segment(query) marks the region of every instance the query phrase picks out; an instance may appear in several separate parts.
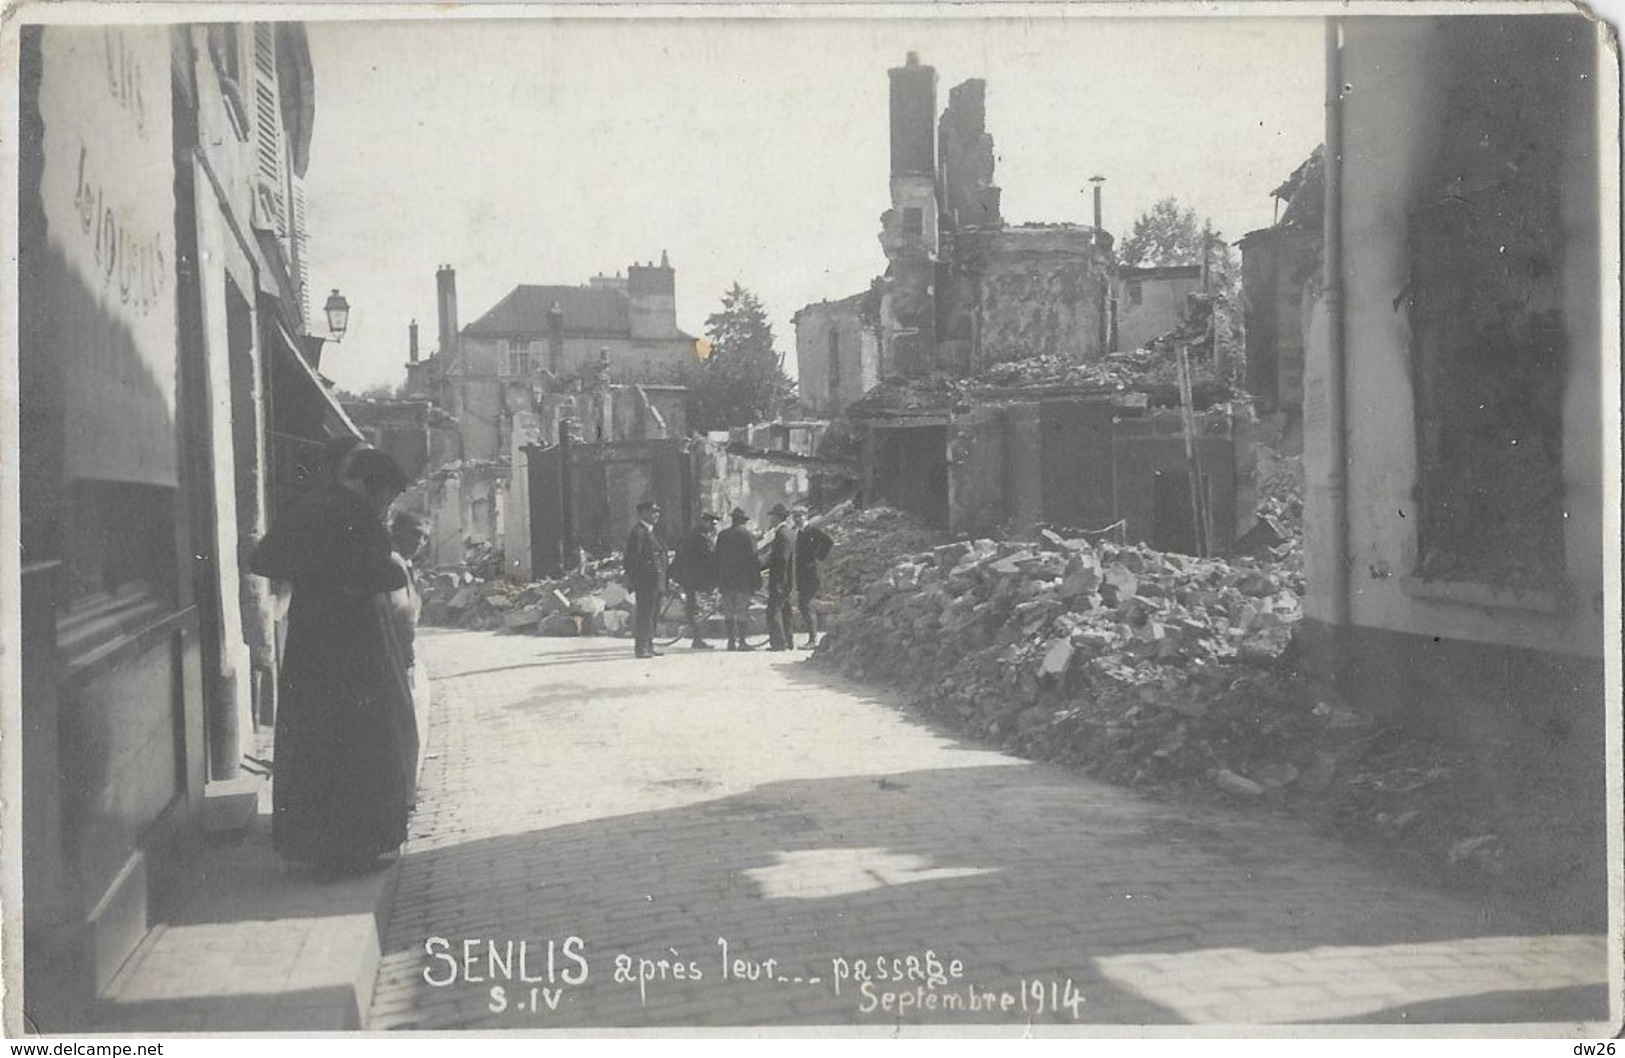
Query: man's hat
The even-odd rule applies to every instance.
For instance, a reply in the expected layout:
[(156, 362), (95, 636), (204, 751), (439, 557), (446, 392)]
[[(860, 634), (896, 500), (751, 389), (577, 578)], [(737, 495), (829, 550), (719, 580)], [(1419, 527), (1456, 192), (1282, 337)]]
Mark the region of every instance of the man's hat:
[(802, 505), (797, 505), (791, 509), (790, 513), (793, 515), (805, 516), (809, 513), (807, 507)]
[(742, 524), (750, 520), (748, 515), (741, 507), (734, 507), (730, 513), (730, 518), (733, 524)]
[(784, 504), (782, 502), (773, 504), (767, 513), (771, 516), (777, 516), (781, 517), (788, 516), (789, 512)]
[(714, 512), (710, 511), (706, 511), (701, 513), (699, 517), (701, 521), (707, 521), (715, 523), (720, 522), (720, 516)]
[(637, 504), (637, 511), (642, 512), (659, 508), (659, 503), (653, 499), (645, 499)]

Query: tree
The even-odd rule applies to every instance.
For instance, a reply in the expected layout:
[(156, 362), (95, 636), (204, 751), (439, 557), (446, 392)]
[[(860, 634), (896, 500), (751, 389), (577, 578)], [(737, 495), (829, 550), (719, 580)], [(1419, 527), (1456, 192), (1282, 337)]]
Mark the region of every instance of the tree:
[(1157, 201), (1149, 211), (1140, 215), (1134, 222), (1132, 230), (1119, 246), (1119, 257), (1122, 263), (1133, 266), (1160, 267), (1201, 263), (1204, 245), (1204, 232), (1210, 229), (1210, 224), (1198, 218), (1194, 210), (1189, 208), (1182, 209), (1177, 199), (1170, 196)]
[(1241, 364), (1244, 339), (1244, 325), (1240, 294), (1241, 269), (1239, 255), (1212, 226), (1210, 218), (1199, 219), (1194, 209), (1182, 208), (1177, 199), (1171, 196), (1161, 199), (1135, 220), (1130, 234), (1117, 248), (1121, 263), (1128, 266), (1163, 267), (1206, 264), (1209, 271), (1204, 294), (1211, 298), (1214, 343), (1221, 349), (1227, 350), (1230, 364)]
[(761, 303), (754, 293), (737, 282), (722, 296), (722, 309), (706, 320), (706, 335), (710, 343), (709, 356), (688, 366), (683, 380), (689, 389), (689, 421), (691, 428), (702, 431), (719, 430), (775, 419), (793, 392), (793, 383), (783, 371), (783, 355), (775, 349), (773, 331)]

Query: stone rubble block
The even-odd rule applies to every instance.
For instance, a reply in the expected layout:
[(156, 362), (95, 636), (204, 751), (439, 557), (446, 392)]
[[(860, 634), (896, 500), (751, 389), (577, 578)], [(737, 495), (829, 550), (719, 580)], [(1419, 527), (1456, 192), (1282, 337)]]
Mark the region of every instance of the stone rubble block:
[(596, 594), (585, 594), (569, 600), (569, 609), (573, 613), (587, 617), (593, 617), (601, 614), (607, 609), (604, 599)]
[(535, 626), (544, 616), (539, 607), (528, 606), (507, 612), (503, 616), (503, 627), (511, 630)]
[(1219, 769), (1214, 774), (1213, 778), (1216, 785), (1227, 792), (1246, 797), (1253, 797), (1262, 796), (1265, 792), (1265, 787), (1243, 776), (1237, 774), (1227, 769)]
[(536, 633), (543, 636), (558, 637), (572, 637), (581, 635), (582, 626), (580, 617), (568, 614), (555, 614), (541, 621), (537, 626)]

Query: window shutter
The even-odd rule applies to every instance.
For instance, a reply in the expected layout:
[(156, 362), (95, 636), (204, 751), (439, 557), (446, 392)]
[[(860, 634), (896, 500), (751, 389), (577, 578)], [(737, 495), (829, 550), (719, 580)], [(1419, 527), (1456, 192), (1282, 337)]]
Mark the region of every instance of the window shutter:
[(308, 232), (306, 210), (306, 193), (303, 179), (295, 175), (291, 181), (292, 197), (292, 210), (291, 241), (294, 263), (294, 278), (297, 285), (297, 296), (301, 317), (308, 323), (312, 318), (310, 314)]
[(278, 92), (274, 27), (260, 22), (254, 26), (254, 102), (256, 135), (255, 146), (258, 187), (256, 202), (263, 205), (265, 212), (263, 223), (280, 237), (286, 237), (288, 230), (284, 172), (283, 134)]

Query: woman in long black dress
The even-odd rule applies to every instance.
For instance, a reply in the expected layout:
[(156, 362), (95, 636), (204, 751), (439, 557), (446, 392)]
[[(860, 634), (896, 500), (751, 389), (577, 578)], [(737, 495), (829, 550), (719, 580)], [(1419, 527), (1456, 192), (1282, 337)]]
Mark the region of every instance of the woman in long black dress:
[(405, 840), (410, 785), (392, 713), (393, 679), (376, 597), (404, 586), (405, 575), (393, 559), (382, 516), (407, 483), (401, 470), (386, 453), (363, 448), (348, 458), (337, 482), (325, 484), (290, 507), (253, 554), (252, 572), (292, 585), (293, 592), (279, 686), (273, 791), (273, 845), (285, 859), (328, 869), (364, 868)]

